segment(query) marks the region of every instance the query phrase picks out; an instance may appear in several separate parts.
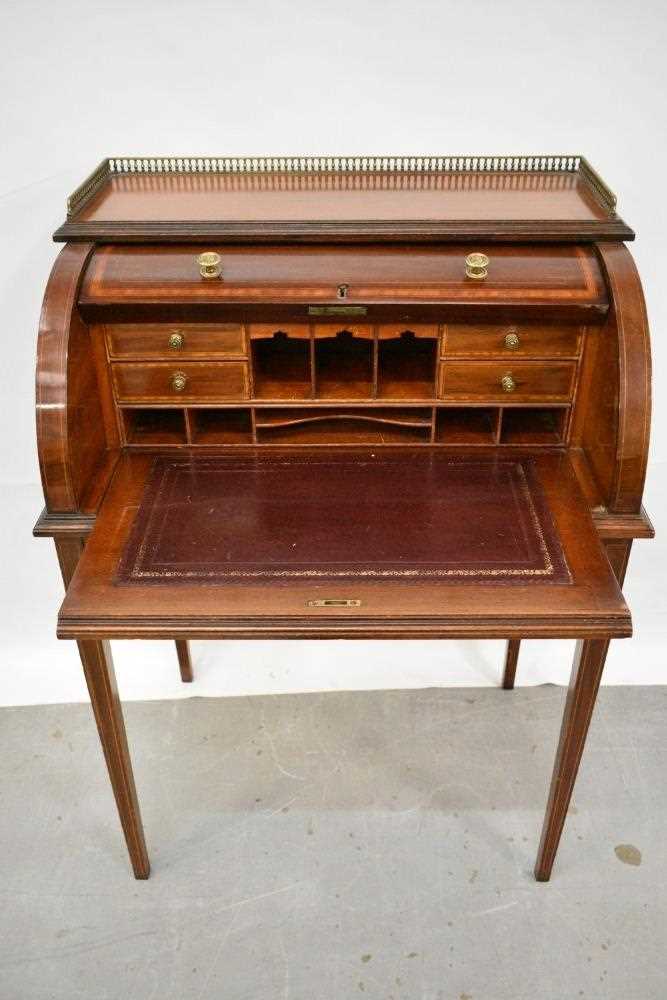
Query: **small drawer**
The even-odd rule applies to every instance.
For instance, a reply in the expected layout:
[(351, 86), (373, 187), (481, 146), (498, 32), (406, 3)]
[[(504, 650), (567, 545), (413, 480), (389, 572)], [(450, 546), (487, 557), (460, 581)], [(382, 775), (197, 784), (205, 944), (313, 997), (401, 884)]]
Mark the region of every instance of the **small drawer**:
[(111, 365), (117, 400), (122, 403), (137, 402), (214, 402), (230, 399), (245, 399), (249, 396), (248, 381), (248, 366), (244, 363), (229, 362), (217, 363), (174, 363), (118, 363)]
[(181, 357), (187, 359), (214, 359), (232, 356), (246, 356), (247, 352), (243, 327), (238, 324), (115, 324), (106, 326), (106, 341), (110, 358), (131, 359), (175, 359)]
[(576, 364), (572, 362), (508, 362), (441, 362), (439, 372), (439, 397), (449, 400), (528, 402), (569, 402), (573, 392)]
[(442, 354), (446, 357), (527, 357), (546, 358), (575, 357), (579, 355), (581, 333), (579, 327), (565, 327), (540, 324), (508, 324), (447, 324), (444, 328), (442, 343)]

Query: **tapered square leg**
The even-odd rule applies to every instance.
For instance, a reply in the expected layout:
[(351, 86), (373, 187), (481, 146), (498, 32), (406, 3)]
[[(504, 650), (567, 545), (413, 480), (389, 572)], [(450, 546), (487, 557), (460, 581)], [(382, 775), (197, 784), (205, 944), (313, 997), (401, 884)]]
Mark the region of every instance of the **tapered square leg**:
[(505, 661), (502, 685), (503, 689), (510, 690), (514, 688), (515, 677), (521, 640), (509, 640), (507, 644), (506, 657)]
[(176, 640), (175, 642), (177, 653), (181, 677), (182, 682), (188, 683), (193, 681), (193, 670), (189, 647), (187, 640)]
[(600, 683), (609, 644), (609, 640), (585, 640), (577, 643), (574, 661), (567, 696), (550, 790), (539, 850), (534, 875), (538, 881), (549, 881), (579, 767)]
[(135, 877), (139, 879), (148, 879), (150, 871), (149, 863), (120, 702), (117, 689), (109, 642), (86, 640), (79, 641), (78, 645), (95, 718), (113, 790)]

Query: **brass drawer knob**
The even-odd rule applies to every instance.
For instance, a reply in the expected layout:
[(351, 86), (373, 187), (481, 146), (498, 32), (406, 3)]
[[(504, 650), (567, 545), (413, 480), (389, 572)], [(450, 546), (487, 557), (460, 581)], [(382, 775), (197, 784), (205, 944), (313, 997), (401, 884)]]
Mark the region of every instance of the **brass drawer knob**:
[(502, 376), (501, 380), (501, 385), (504, 392), (509, 393), (514, 392), (516, 388), (516, 383), (511, 373), (508, 372)]
[(490, 261), (488, 256), (483, 253), (475, 252), (466, 256), (465, 261), (465, 272), (467, 277), (476, 280), (485, 280), (488, 274), (488, 268)]
[(520, 341), (516, 331), (512, 329), (506, 335), (504, 339), (504, 344), (507, 349), (512, 350), (516, 350), (520, 345)]
[(173, 390), (177, 392), (181, 392), (185, 389), (187, 382), (187, 376), (182, 372), (174, 372), (170, 379), (170, 383)]
[(204, 252), (198, 256), (197, 261), (198, 261), (201, 277), (205, 279), (211, 279), (220, 278), (222, 269), (221, 266), (221, 256), (215, 252)]
[(184, 337), (181, 331), (174, 331), (169, 335), (168, 345), (170, 349), (177, 350), (181, 350), (184, 345)]

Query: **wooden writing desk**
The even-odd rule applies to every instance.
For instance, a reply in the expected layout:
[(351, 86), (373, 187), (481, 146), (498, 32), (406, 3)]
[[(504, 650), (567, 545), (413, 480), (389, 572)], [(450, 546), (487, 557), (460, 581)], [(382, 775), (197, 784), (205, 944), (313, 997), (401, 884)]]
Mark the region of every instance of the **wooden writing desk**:
[(512, 688), (521, 638), (577, 638), (577, 647), (536, 870), (538, 880), (549, 879), (580, 760), (610, 638), (630, 636), (630, 616), (620, 591), (633, 539), (653, 535), (641, 505), (650, 418), (650, 360), (647, 322), (639, 279), (625, 242), (634, 235), (615, 213), (615, 197), (581, 157), (413, 157), (408, 158), (116, 159), (106, 161), (75, 191), (56, 239), (66, 241), (47, 286), (40, 328), (37, 370), (37, 434), (46, 507), (34, 531), (54, 538), (67, 592), (58, 620), (58, 636), (77, 640), (135, 876), (147, 878), (149, 866), (108, 642), (112, 638), (175, 639), (183, 681), (192, 681), (189, 638), (507, 638), (504, 687)]

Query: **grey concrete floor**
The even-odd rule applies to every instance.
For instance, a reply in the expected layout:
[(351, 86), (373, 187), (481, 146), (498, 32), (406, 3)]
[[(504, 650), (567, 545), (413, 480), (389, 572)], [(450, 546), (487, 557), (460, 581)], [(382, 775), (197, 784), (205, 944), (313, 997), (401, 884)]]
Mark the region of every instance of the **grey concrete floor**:
[(464, 689), (314, 694), (127, 704), (124, 708), (154, 874), (147, 883), (131, 877), (89, 706), (69, 705), (0, 710), (0, 997), (4, 1000), (150, 1000), (338, 1000), (359, 997), (388, 1000), (613, 1000), (663, 1000), (667, 995), (667, 794), (667, 688), (603, 688), (552, 880), (538, 886), (532, 871), (565, 691), (544, 686), (515, 690)]

